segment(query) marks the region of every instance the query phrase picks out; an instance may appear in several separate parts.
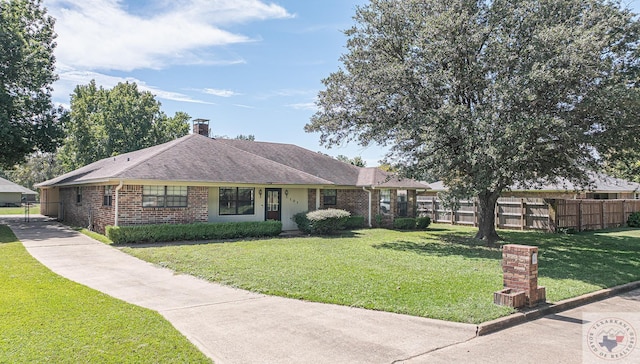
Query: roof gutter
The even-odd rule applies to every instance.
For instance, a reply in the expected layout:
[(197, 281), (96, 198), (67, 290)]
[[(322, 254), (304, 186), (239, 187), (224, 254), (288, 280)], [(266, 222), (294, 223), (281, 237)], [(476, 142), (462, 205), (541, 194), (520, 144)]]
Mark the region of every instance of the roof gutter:
[(114, 222), (114, 226), (118, 226), (119, 206), (119, 192), (120, 190), (123, 186), (123, 180), (121, 179), (118, 186), (116, 187), (115, 192), (115, 211)]
[(371, 188), (372, 190), (367, 190), (365, 186), (361, 187), (364, 191), (368, 193), (368, 225), (371, 229), (372, 225), (372, 191), (374, 189), (376, 188), (372, 186)]

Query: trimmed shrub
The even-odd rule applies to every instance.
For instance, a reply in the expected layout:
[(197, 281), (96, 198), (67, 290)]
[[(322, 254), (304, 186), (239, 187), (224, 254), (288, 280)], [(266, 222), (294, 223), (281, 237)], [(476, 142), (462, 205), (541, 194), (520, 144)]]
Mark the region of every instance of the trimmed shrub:
[(282, 223), (279, 221), (264, 221), (260, 222), (246, 222), (212, 223), (172, 224), (139, 225), (131, 226), (106, 226), (106, 233), (107, 237), (116, 244), (124, 244), (144, 242), (157, 242), (186, 241), (216, 239), (228, 239), (254, 237), (259, 237), (278, 236), (282, 231)]
[(628, 219), (627, 224), (630, 227), (640, 227), (640, 210), (639, 212), (635, 212), (630, 215)]
[(416, 218), (416, 225), (417, 229), (422, 230), (426, 230), (431, 223), (431, 218), (428, 216), (423, 216), (425, 217), (420, 217)]
[(307, 212), (302, 212), (295, 214), (292, 218), (292, 219), (296, 224), (299, 230), (305, 233), (309, 234), (313, 231), (311, 231), (311, 227), (309, 219), (307, 217)]
[(350, 212), (339, 209), (326, 209), (324, 210), (318, 210), (307, 213), (306, 216), (310, 223), (312, 233), (317, 234), (328, 234), (338, 230), (342, 230), (345, 229), (345, 225), (350, 216)]
[(345, 229), (359, 229), (364, 227), (365, 223), (365, 217), (363, 216), (350, 216), (347, 220), (345, 224)]
[(416, 219), (414, 218), (398, 218), (393, 221), (393, 227), (394, 229), (405, 230), (414, 230), (416, 227)]

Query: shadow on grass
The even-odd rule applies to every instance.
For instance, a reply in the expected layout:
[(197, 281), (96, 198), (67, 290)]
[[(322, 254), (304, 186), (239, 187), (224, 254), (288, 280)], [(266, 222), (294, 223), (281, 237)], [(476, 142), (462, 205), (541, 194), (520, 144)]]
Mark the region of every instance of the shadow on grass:
[[(640, 280), (640, 238), (623, 235), (624, 229), (605, 232), (590, 232), (571, 235), (563, 235), (537, 232), (519, 231), (499, 231), (503, 240), (499, 245), (511, 243), (537, 246), (539, 250), (539, 276), (555, 279), (573, 279), (596, 285), (605, 288)], [(398, 240), (374, 245), (375, 249), (389, 249), (433, 256), (448, 256), (455, 255), (473, 259), (502, 259), (501, 246), (493, 247), (487, 246), (486, 242), (475, 239), (467, 232), (438, 233), (426, 235), (421, 241)]]
[[(469, 234), (461, 232), (451, 232), (444, 234), (430, 234), (433, 230), (430, 229), (422, 240), (417, 242), (415, 241), (401, 240), (392, 242), (373, 245), (375, 249), (389, 249), (399, 251), (411, 252), (424, 255), (437, 256), (445, 256), (456, 255), (468, 258), (495, 259), (501, 259), (501, 248), (494, 246), (487, 246), (485, 242), (477, 239), (472, 238)], [(447, 229), (440, 229), (437, 231), (447, 231)]]

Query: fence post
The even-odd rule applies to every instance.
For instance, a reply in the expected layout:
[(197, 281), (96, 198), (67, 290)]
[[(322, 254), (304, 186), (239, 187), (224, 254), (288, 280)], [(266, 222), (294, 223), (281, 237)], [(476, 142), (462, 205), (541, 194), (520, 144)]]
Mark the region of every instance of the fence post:
[(545, 200), (548, 210), (548, 223), (549, 231), (552, 232), (556, 232), (558, 227), (558, 212), (557, 214), (558, 203), (556, 199), (547, 199), (549, 200)]
[(436, 207), (436, 200), (435, 196), (433, 197), (431, 197), (431, 206), (433, 213), (433, 222), (438, 222), (438, 210)]
[(581, 205), (582, 207), (582, 201), (578, 201), (577, 218), (578, 225), (577, 228), (578, 232), (582, 231), (582, 210)]
[(525, 230), (526, 224), (526, 209), (525, 205), (524, 198), (521, 198), (520, 210), (521, 216), (521, 230)]
[(478, 226), (477, 206), (476, 198), (477, 197), (473, 197), (473, 226), (476, 227)]

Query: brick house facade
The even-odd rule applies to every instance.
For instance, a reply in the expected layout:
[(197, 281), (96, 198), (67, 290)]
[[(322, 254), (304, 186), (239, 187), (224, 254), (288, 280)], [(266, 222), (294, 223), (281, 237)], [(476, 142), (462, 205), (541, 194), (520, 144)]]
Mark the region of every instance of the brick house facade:
[(297, 228), (292, 218), (296, 213), (332, 207), (346, 210), (355, 215), (363, 216), (374, 225), (389, 225), (396, 216), (413, 216), (415, 212), (415, 191), (429, 188), (427, 184), (407, 179), (401, 179), (378, 168), (358, 167), (294, 145), (240, 140), (211, 139), (201, 135), (191, 134), (163, 144), (103, 159), (37, 185), (41, 190), (41, 214), (54, 217), (71, 225), (86, 227), (103, 233), (107, 225), (120, 226), (167, 223), (263, 221), (269, 219), (278, 219), (283, 222), (283, 229), (288, 230)]
[[(133, 225), (165, 223), (183, 223), (208, 222), (208, 187), (188, 186), (187, 207), (163, 208), (142, 206), (142, 185), (123, 185), (118, 192), (118, 224), (122, 226)], [(62, 204), (64, 213), (58, 219), (72, 226), (85, 227), (104, 234), (106, 226), (115, 224), (115, 195), (116, 185), (109, 185), (111, 189), (110, 199), (105, 199), (105, 190), (109, 191), (107, 186), (89, 186), (60, 188), (59, 199)], [(42, 204), (48, 204), (47, 197), (43, 196)]]

